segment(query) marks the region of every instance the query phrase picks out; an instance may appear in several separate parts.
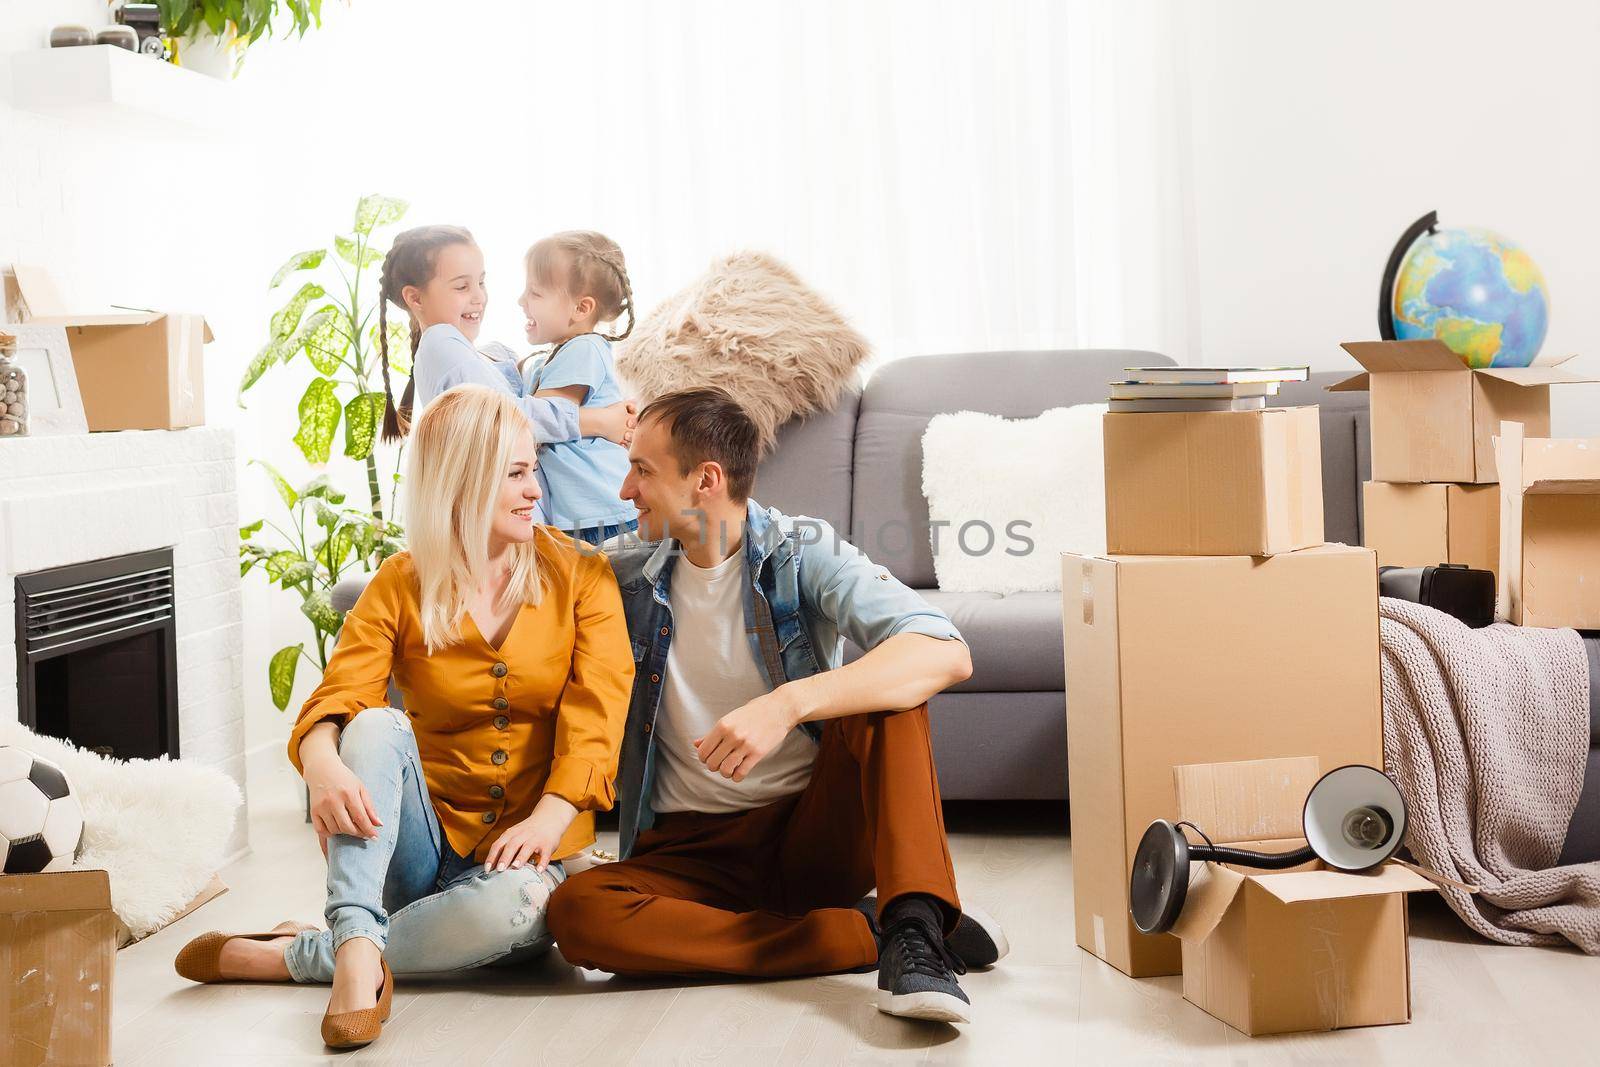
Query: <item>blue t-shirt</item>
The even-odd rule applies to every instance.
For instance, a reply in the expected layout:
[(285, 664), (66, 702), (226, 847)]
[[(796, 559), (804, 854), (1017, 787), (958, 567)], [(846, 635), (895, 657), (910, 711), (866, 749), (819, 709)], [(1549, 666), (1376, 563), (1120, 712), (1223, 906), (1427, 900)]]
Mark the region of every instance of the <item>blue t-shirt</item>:
[[(548, 443), (540, 447), (540, 465), (550, 492), (544, 508), (551, 524), (568, 532), (624, 524), (637, 518), (635, 506), (617, 496), (629, 467), (626, 449), (600, 437), (580, 437), (573, 440)], [(605, 406), (624, 399), (614, 374), (611, 344), (596, 334), (583, 334), (559, 346), (553, 355), (531, 370), (527, 393), (579, 385), (587, 390), (581, 406)]]

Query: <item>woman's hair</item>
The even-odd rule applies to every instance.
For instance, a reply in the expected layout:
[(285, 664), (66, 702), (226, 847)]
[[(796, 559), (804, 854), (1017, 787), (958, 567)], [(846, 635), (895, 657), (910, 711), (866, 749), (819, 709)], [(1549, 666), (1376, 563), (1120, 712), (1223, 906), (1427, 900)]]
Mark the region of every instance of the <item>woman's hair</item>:
[[(489, 540), (495, 507), (519, 440), (531, 428), (524, 414), (509, 397), (480, 385), (461, 385), (445, 391), (427, 405), (413, 429), (406, 481), (408, 545), (420, 584), (420, 612), (425, 643), (429, 653), (460, 641), (460, 624), (479, 578), (487, 572)], [(539, 603), (542, 595), (535, 540), (511, 545), (511, 573), (499, 606)]]
[(626, 311), (628, 318), (627, 328), (617, 335), (601, 335), (608, 341), (621, 341), (630, 335), (635, 325), (635, 315), (631, 285), (622, 251), (614, 241), (598, 232), (577, 230), (558, 233), (542, 239), (529, 248), (526, 258), (527, 271), (541, 284), (555, 288), (577, 297), (590, 296), (597, 302), (597, 321), (613, 322)]
[(386, 401), (382, 430), (382, 440), (389, 444), (409, 433), (415, 391), (414, 379), (408, 382), (400, 402), (397, 406), (392, 392), (388, 351), (387, 310), (390, 303), (406, 310), (410, 321), (411, 354), (414, 359), (421, 338), (421, 328), (406, 307), (402, 293), (407, 286), (423, 287), (433, 278), (439, 250), (454, 244), (475, 244), (473, 237), (465, 228), (446, 225), (432, 225), (409, 229), (397, 235), (383, 261), (380, 278), (378, 340)]

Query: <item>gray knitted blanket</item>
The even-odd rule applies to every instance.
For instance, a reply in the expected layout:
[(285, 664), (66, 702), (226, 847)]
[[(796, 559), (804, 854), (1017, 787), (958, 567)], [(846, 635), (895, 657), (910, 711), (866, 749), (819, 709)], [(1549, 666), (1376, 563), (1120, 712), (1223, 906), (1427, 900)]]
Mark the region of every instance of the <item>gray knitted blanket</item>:
[(1589, 740), (1587, 657), (1577, 631), (1496, 625), (1475, 631), (1443, 612), (1386, 597), (1380, 600), (1385, 763), (1409, 806), (1407, 844), (1417, 863), (1480, 889), (1475, 895), (1445, 885), (1439, 890), (1462, 920), (1487, 938), (1509, 944), (1554, 944), (1566, 939), (1590, 954), (1600, 954), (1600, 862), (1557, 867), (1556, 863), (1582, 787)]

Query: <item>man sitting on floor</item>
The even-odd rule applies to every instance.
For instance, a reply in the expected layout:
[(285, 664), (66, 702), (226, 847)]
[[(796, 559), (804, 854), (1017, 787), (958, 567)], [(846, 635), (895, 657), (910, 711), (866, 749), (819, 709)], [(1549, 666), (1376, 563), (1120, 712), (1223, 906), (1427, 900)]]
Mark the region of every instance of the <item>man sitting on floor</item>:
[[(1008, 948), (993, 920), (959, 906), (930, 743), (927, 699), (971, 674), (969, 651), (949, 619), (817, 520), (788, 517), (748, 499), (759, 454), (757, 426), (725, 391), (700, 388), (666, 395), (641, 411), (621, 496), (637, 505), (644, 544), (626, 536), (606, 544), (622, 593), (637, 668), (618, 780), (622, 860), (574, 875), (552, 895), (547, 921), (563, 955), (576, 965), (632, 975), (714, 973), (770, 977), (878, 970), (879, 1009), (907, 1017), (966, 1022), (970, 1003), (955, 974), (996, 962)], [(866, 651), (858, 661), (841, 667), (842, 634)]]

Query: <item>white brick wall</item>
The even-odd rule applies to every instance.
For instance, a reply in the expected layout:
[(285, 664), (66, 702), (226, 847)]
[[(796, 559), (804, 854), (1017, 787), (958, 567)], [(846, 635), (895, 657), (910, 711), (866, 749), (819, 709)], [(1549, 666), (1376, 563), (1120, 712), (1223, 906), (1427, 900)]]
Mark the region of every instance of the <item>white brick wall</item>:
[[(222, 428), (197, 428), (178, 431), (138, 431), (30, 438), (0, 442), (0, 720), (18, 717), (15, 639), (15, 575), (47, 568), (163, 547), (174, 548), (180, 743), (183, 758), (220, 768), (244, 788), (243, 605), (238, 572), (238, 513), (233, 432)], [(247, 844), (247, 823), (242, 809), (227, 852), (238, 852)]]

